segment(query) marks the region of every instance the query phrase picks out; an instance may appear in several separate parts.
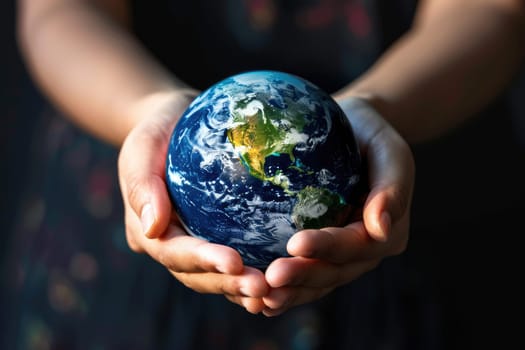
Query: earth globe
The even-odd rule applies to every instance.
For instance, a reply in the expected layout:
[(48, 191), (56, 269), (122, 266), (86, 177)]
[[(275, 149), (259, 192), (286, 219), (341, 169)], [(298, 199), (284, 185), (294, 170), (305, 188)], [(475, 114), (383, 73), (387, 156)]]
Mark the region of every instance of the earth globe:
[(228, 77), (205, 90), (194, 100), (183, 114), (172, 132), (166, 159), (166, 179), (168, 190), (174, 209), (182, 224), (189, 234), (211, 242), (227, 245), (238, 251), (245, 265), (264, 270), (276, 258), (288, 256), (286, 246), (288, 239), (296, 232), (303, 229), (346, 225), (358, 205), (359, 189), (362, 181), (361, 158), (352, 127), (341, 109), (331, 96), (312, 83), (298, 76), (278, 71), (249, 71)]

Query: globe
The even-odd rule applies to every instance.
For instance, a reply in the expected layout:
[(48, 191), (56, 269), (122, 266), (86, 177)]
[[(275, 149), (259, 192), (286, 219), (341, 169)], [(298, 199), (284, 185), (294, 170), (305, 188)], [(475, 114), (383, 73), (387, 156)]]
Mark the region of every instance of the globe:
[(211, 242), (227, 245), (238, 251), (245, 265), (264, 269), (276, 258), (288, 256), (286, 246), (288, 239), (299, 230), (347, 224), (358, 203), (361, 174), (361, 159), (352, 128), (344, 113), (330, 95), (309, 81), (291, 74), (275, 71), (250, 71), (228, 77), (205, 90), (194, 100), (180, 118), (171, 135), (166, 161), (166, 181), (175, 212), (189, 234)]

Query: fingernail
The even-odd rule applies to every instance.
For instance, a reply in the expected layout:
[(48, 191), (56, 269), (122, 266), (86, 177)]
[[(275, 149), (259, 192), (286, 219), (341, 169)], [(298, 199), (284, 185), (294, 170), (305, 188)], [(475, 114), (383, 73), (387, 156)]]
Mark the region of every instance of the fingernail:
[(155, 220), (155, 218), (152, 205), (150, 203), (146, 203), (148, 204), (145, 204), (142, 210), (141, 217), (141, 221), (143, 233), (147, 236)]
[(381, 234), (378, 238), (380, 241), (385, 242), (388, 240), (388, 236), (390, 232), (391, 228), (391, 218), (389, 213), (387, 212), (383, 212), (380, 217), (379, 227), (381, 232)]

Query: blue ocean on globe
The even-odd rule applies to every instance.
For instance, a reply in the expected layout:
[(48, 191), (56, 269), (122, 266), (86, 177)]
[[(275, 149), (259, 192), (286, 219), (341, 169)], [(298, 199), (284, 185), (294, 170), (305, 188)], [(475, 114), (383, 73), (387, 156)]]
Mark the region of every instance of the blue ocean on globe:
[(310, 82), (297, 76), (277, 71), (251, 71), (229, 77), (217, 83), (201, 93), (186, 110), (172, 132), (166, 162), (166, 180), (174, 209), (188, 233), (214, 243), (224, 244), (237, 250), (246, 265), (264, 270), (275, 258), (288, 256), (286, 246), (288, 239), (300, 229), (346, 225), (356, 207), (361, 179), (361, 159), (352, 128), (344, 113), (331, 96)]

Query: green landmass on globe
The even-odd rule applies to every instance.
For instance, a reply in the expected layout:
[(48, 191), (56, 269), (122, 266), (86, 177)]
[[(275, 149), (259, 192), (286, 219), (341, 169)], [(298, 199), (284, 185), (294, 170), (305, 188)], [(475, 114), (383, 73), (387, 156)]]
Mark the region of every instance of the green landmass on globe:
[[(302, 132), (308, 121), (304, 116), (312, 112), (303, 105), (292, 101), (285, 101), (290, 107), (286, 109), (277, 109), (261, 101), (269, 101), (269, 96), (262, 96), (251, 96), (236, 103), (232, 108), (233, 126), (227, 130), (227, 137), (237, 151), (242, 162), (252, 176), (280, 187), (290, 195), (298, 199), (293, 209), (291, 217), (298, 229), (319, 228), (329, 225), (340, 224), (342, 219), (347, 217), (350, 207), (342, 196), (325, 188), (308, 186), (298, 191), (290, 191), (288, 179), (282, 170), (277, 171), (275, 175), (268, 175), (265, 170), (265, 164), (268, 157), (287, 155), (291, 162), (290, 166), (301, 172), (313, 172), (304, 168), (303, 164), (295, 162), (293, 151), (298, 143), (305, 142), (309, 136)], [(286, 112), (286, 117), (282, 115)]]
[(295, 161), (293, 150), (298, 142), (303, 142), (308, 136), (300, 133), (307, 121), (303, 118), (307, 111), (301, 111), (297, 104), (291, 104), (290, 110), (285, 110), (291, 119), (283, 119), (283, 110), (274, 108), (263, 103), (262, 101), (268, 100), (268, 96), (255, 96), (238, 102), (232, 109), (233, 127), (227, 130), (228, 139), (239, 153), (241, 158), (251, 175), (263, 180), (275, 183), (280, 181), (273, 176), (269, 176), (264, 172), (264, 167), (267, 157), (284, 154), (288, 155), (291, 161)]

